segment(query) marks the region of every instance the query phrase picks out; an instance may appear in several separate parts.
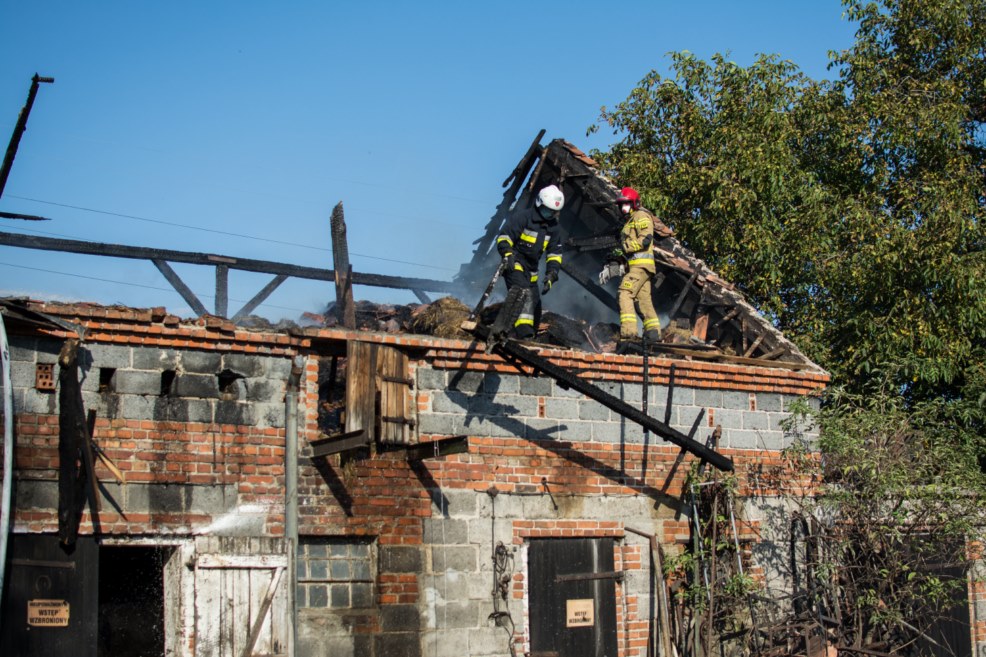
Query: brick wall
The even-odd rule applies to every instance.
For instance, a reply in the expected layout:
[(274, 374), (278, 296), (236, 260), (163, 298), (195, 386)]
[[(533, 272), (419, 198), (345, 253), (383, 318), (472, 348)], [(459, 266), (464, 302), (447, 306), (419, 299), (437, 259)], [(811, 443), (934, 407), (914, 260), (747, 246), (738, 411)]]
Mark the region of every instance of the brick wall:
[[(366, 545), (375, 571), (369, 601), (358, 582), (306, 583), (304, 608), (298, 610), (299, 655), (503, 655), (512, 639), (519, 652), (530, 648), (527, 548), (532, 540), (599, 537), (615, 538), (614, 561), (626, 577), (617, 584), (618, 646), (621, 657), (644, 657), (651, 576), (646, 539), (635, 532), (657, 535), (669, 551), (677, 551), (690, 535), (683, 487), (693, 457), (551, 379), (527, 375), (469, 342), (324, 329), (290, 334), (244, 331), (213, 317), (189, 325), (160, 312), (73, 307), (60, 313), (86, 325), (83, 395), (87, 409), (97, 410), (96, 439), (127, 477), (126, 485), (115, 484), (103, 466), (96, 467), (118, 509), (106, 503), (100, 515), (102, 531), (119, 536), (211, 534), (278, 537), (283, 532), (285, 442), (284, 388), (295, 356), (301, 356), (299, 527), (306, 559), (318, 563), (324, 551), (338, 545), (339, 555), (324, 554), (325, 567), (347, 563), (351, 577), (356, 559)], [(782, 467), (780, 452), (790, 441), (781, 426), (793, 403), (826, 383), (825, 374), (652, 358), (647, 367), (649, 415), (664, 419), (674, 364), (674, 384), (669, 425), (703, 442), (719, 427), (721, 451), (735, 462), (739, 496), (754, 498), (738, 514), (740, 536), (747, 542), (769, 535), (772, 506), (781, 490), (796, 491), (804, 482), (762, 476), (764, 469)], [(311, 461), (309, 443), (324, 436), (318, 431), (319, 355), (340, 352), (347, 340), (379, 341), (405, 351), (411, 358), (415, 438), (422, 443), (456, 435), (468, 436), (469, 453), (410, 461), (400, 449), (356, 459), (336, 457)], [(36, 390), (36, 364), (55, 362), (63, 334), (57, 331), (12, 337), (19, 480), (15, 532), (52, 532), (56, 528), (58, 411), (56, 393)], [(633, 406), (642, 405), (643, 364), (640, 358), (542, 349), (540, 355), (585, 377)], [(502, 604), (515, 626), (513, 637), (488, 619), (494, 608), (492, 555), (500, 542), (510, 551), (510, 593)], [(747, 554), (770, 582), (770, 549)], [(87, 513), (82, 532), (91, 532)]]

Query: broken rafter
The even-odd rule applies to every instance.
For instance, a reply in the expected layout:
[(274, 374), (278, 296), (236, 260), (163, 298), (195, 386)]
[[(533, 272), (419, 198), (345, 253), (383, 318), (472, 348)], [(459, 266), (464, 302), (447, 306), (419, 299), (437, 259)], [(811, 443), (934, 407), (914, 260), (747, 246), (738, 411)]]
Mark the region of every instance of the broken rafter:
[[(192, 252), (188, 252), (53, 238), (46, 238), (12, 233), (0, 232), (0, 245), (43, 250), (67, 252), (152, 261), (196, 313), (201, 315), (209, 313), (204, 306), (175, 272), (168, 263), (182, 263), (213, 266), (222, 265), (230, 269), (273, 274), (279, 277), (265, 288), (268, 294), (287, 277), (334, 282), (336, 271), (275, 262)], [(350, 284), (455, 294), (459, 287), (455, 283), (437, 280), (357, 273), (351, 273)], [(259, 294), (250, 303), (258, 306), (267, 295)], [(240, 317), (250, 311), (241, 311), (235, 315)]]

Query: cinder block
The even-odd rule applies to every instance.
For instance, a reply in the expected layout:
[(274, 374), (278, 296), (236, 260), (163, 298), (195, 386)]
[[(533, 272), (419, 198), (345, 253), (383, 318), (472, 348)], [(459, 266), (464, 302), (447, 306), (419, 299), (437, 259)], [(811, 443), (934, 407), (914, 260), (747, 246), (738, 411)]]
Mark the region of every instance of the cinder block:
[(422, 556), (420, 548), (416, 547), (396, 546), (381, 546), (379, 550), (379, 571), (385, 573), (407, 573), (420, 572), (422, 568)]
[(162, 381), (160, 372), (136, 370), (117, 370), (115, 377), (115, 388), (117, 393), (122, 394), (159, 395), (161, 391), (161, 383)]
[(525, 421), (526, 431), (523, 437), (528, 440), (553, 442), (564, 439), (562, 435), (562, 431), (557, 420), (547, 419), (532, 419)]
[(248, 401), (265, 402), (283, 402), (286, 387), (284, 382), (261, 378), (249, 378), (238, 382), (245, 386), (245, 398)]
[(624, 433), (622, 425), (617, 422), (614, 421), (610, 422), (590, 422), (591, 438), (593, 442), (616, 443), (622, 442)]
[(17, 509), (44, 509), (53, 510), (58, 508), (58, 482), (50, 481), (20, 480), (15, 487), (16, 493), (15, 505)]
[(446, 372), (443, 370), (436, 370), (419, 366), (416, 373), (417, 385), (420, 390), (444, 390), (446, 387)]
[(433, 394), (432, 399), (432, 408), (435, 412), (448, 413), (461, 413), (466, 411), (469, 406), (470, 396), (464, 393), (456, 391), (448, 391), (444, 392), (438, 391)]
[(483, 392), (490, 394), (518, 394), (520, 387), (519, 381), (520, 377), (516, 376), (509, 376), (494, 372), (484, 374)]
[(577, 401), (573, 399), (550, 398), (545, 400), (545, 416), (548, 418), (553, 418), (565, 420), (570, 419), (577, 419), (579, 415), (579, 406)]
[(439, 517), (437, 518), (424, 519), (422, 543), (429, 544), (452, 545), (468, 543), (467, 523), (463, 520), (456, 520)]
[(538, 401), (536, 397), (527, 396), (525, 395), (501, 394), (495, 396), (493, 401), (496, 405), (494, 414), (502, 416), (529, 417), (536, 417), (538, 412)]
[(384, 654), (388, 657), (421, 657), (420, 641), (417, 631), (417, 626), (413, 632), (396, 632), (373, 635), (373, 655), (379, 656)]
[(742, 428), (746, 430), (770, 430), (770, 425), (768, 413), (760, 412), (751, 412), (747, 411), (741, 413), (742, 419)]
[(214, 420), (217, 424), (227, 424), (236, 425), (253, 426), (256, 422), (255, 410), (252, 405), (239, 402), (218, 401), (215, 405)]
[(783, 410), (782, 396), (774, 393), (759, 392), (755, 394), (756, 404), (756, 409), (760, 411), (769, 412), (779, 412)]
[(9, 356), (11, 361), (15, 362), (19, 361), (33, 363), (36, 361), (36, 355), (37, 341), (32, 338), (28, 338), (17, 336), (9, 336)]
[(228, 353), (222, 356), (222, 369), (228, 369), (244, 377), (264, 377), (267, 373), (267, 358), (258, 356), (238, 353)]
[(165, 350), (153, 348), (134, 348), (132, 352), (132, 366), (134, 369), (153, 370), (176, 370), (179, 359), (178, 352), (174, 350)]
[[(462, 657), (467, 654), (472, 655), (478, 653), (467, 652), (463, 649), (469, 645), (471, 630), (463, 629), (452, 630), (443, 627), (440, 632), (426, 632), (422, 638), (422, 654), (431, 657)], [(439, 619), (433, 617), (429, 621), (429, 627)]]
[(482, 373), (459, 370), (453, 373), (449, 372), (448, 389), (461, 392), (474, 393), (479, 392), (482, 388), (484, 378)]
[(193, 374), (185, 372), (176, 377), (172, 386), (172, 394), (179, 397), (186, 397), (216, 399), (220, 397), (217, 377), (215, 375), (203, 374)]
[(463, 573), (475, 573), (477, 569), (477, 555), (475, 546), (458, 546), (436, 545), (431, 548), (432, 570), (436, 573), (444, 573), (448, 571), (455, 571)]
[(380, 610), (381, 624), (383, 632), (406, 631), (417, 631), (420, 627), (420, 618), (419, 613), (415, 605), (385, 605)]
[(553, 380), (543, 377), (523, 377), (519, 382), (521, 395), (542, 396), (551, 396), (553, 391)]
[(82, 348), (88, 353), (91, 359), (91, 363), (94, 368), (102, 368), (107, 367), (119, 369), (131, 368), (132, 364), (132, 353), (133, 349), (130, 347), (99, 344), (89, 344)]
[(284, 404), (262, 404), (258, 403), (252, 405), (254, 409), (254, 416), (258, 427), (263, 428), (282, 428), (286, 425), (285, 418), (286, 410)]
[(578, 419), (599, 422), (606, 422), (610, 420), (611, 414), (610, 410), (598, 402), (591, 400), (585, 400), (578, 403), (579, 410), (578, 415)]
[[(480, 601), (463, 601), (450, 603), (443, 605), (437, 605), (435, 611), (437, 622), (441, 628), (465, 629), (478, 629), (480, 626), (481, 608), (486, 608)], [(481, 617), (485, 619), (489, 610)]]
[[(706, 408), (724, 408), (723, 398), (723, 394), (720, 390), (696, 389), (694, 392), (694, 405)], [(678, 390), (675, 390), (675, 397), (677, 397)], [(740, 406), (742, 409), (744, 406)]]
[(269, 358), (266, 360), (267, 376), (273, 380), (282, 381), (287, 381), (290, 377), (293, 366), (292, 358)]
[(420, 434), (433, 435), (454, 435), (453, 428), (454, 416), (450, 414), (441, 414), (427, 413), (419, 415), (417, 429)]
[(205, 374), (217, 374), (221, 369), (221, 354), (217, 352), (193, 351), (181, 351), (181, 366), (186, 373)]
[(562, 440), (579, 443), (590, 442), (592, 437), (592, 423), (570, 420), (562, 420), (559, 425), (560, 431), (560, 436)]

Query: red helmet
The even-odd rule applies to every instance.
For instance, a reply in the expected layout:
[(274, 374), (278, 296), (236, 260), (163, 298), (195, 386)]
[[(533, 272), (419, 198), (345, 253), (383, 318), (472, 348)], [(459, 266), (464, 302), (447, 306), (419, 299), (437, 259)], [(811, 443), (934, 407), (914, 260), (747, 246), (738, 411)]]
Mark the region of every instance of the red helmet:
[(617, 203), (621, 205), (625, 203), (630, 203), (633, 209), (638, 209), (640, 206), (640, 195), (636, 190), (630, 187), (625, 187), (621, 189), (620, 197), (617, 199)]

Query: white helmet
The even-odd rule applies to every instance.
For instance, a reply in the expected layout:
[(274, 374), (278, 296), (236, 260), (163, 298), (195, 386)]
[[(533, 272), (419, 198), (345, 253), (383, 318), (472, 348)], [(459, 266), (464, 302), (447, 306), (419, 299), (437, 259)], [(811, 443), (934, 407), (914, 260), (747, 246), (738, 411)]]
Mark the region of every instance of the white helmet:
[(542, 205), (555, 212), (560, 211), (564, 206), (564, 195), (560, 189), (554, 185), (549, 185), (541, 190), (538, 195), (536, 201), (536, 207), (541, 207)]

